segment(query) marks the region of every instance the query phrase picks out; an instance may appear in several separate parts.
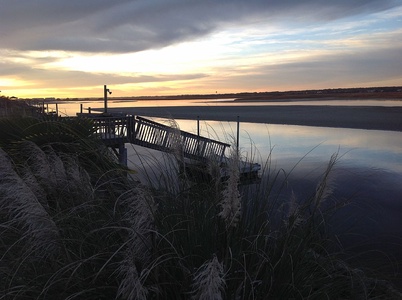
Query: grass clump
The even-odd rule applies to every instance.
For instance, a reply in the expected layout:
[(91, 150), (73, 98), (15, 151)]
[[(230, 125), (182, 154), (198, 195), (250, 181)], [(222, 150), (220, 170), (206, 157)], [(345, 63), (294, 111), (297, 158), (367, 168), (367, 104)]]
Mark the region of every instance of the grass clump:
[(60, 123), (53, 121), (21, 120), (16, 126), (11, 119), (1, 121), (0, 126), (12, 128), (5, 135), (7, 142), (0, 144), (0, 279), (0, 299), (393, 299), (401, 296), (385, 282), (368, 278), (362, 270), (352, 268), (338, 256), (336, 243), (328, 237), (326, 228), (332, 189), (330, 178), (338, 157), (334, 155), (325, 169), (314, 193), (306, 199), (299, 199), (294, 195), (283, 200), (281, 190), (284, 183), (279, 173), (270, 169), (266, 181), (248, 186), (239, 185), (238, 163), (240, 159), (236, 150), (231, 154), (228, 179), (222, 182), (217, 174), (208, 181), (190, 181), (185, 172), (176, 176), (183, 163), (179, 151), (165, 157), (169, 170), (165, 175), (156, 172), (148, 175), (150, 179), (157, 173), (156, 183), (154, 177), (147, 187), (131, 180), (106, 148), (92, 136), (90, 124)]

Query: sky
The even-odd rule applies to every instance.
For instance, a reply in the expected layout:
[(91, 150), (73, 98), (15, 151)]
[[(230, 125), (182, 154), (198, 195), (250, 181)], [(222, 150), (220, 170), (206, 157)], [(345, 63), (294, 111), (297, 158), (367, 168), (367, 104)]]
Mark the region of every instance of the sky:
[(402, 0), (231, 0), (18, 0), (0, 0), (0, 95), (20, 97), (103, 97), (103, 85), (107, 84), (114, 97), (280, 91), (331, 88), (387, 86), (402, 86)]

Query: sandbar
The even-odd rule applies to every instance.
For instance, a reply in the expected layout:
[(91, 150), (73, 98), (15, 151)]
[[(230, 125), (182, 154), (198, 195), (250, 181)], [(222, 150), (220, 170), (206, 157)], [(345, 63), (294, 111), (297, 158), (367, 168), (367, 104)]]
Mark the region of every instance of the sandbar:
[(245, 105), (231, 106), (223, 106), (181, 106), (143, 107), (109, 108), (109, 112), (120, 112), (147, 117), (154, 117), (178, 119), (192, 119), (226, 121), (237, 121), (244, 122), (274, 124), (281, 124), (311, 126), (347, 128), (379, 130), (394, 131), (402, 131), (402, 107), (359, 106), (300, 106), (296, 105), (278, 106), (249, 106)]

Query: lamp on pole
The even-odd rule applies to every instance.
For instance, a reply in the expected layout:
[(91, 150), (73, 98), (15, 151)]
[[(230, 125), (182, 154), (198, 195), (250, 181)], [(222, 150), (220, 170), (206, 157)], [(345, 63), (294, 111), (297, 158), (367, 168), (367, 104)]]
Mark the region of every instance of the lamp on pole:
[(113, 93), (110, 90), (110, 89), (107, 88), (107, 85), (104, 85), (104, 113), (107, 113), (107, 101), (108, 93), (111, 94)]

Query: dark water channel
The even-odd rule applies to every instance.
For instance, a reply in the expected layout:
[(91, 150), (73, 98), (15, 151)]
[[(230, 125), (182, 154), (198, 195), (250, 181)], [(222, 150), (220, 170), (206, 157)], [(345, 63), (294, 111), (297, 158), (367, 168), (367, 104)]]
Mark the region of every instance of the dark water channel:
[[(367, 265), (385, 277), (391, 276), (394, 282), (402, 288), (402, 139), (402, 132), (370, 130), (327, 128), (300, 126), (240, 123), (240, 146), (243, 157), (269, 166), (271, 174), (279, 171), (286, 176), (286, 186), (280, 190), (283, 201), (288, 201), (292, 193), (302, 200), (314, 194), (317, 184), (325, 170), (332, 155), (337, 154), (337, 161), (329, 176), (332, 192), (328, 205), (336, 204), (340, 206), (328, 222), (328, 229), (341, 243), (351, 262), (358, 266)], [(200, 125), (201, 134), (229, 142), (233, 142), (237, 134), (235, 123), (228, 123), (208, 121)], [(194, 120), (178, 120), (181, 129), (196, 132), (197, 126)]]

